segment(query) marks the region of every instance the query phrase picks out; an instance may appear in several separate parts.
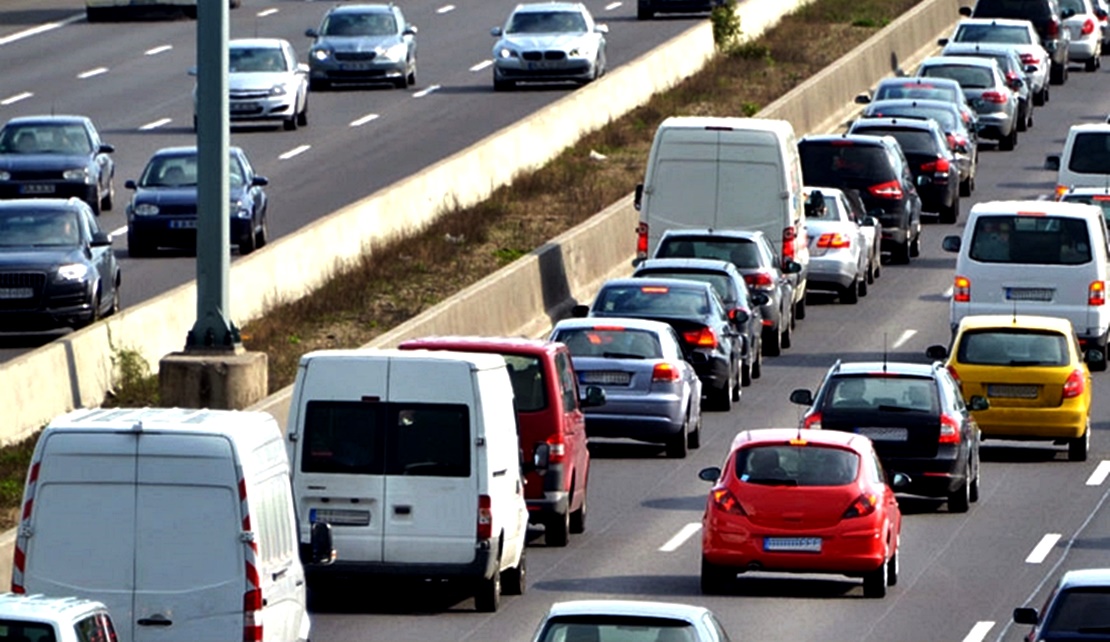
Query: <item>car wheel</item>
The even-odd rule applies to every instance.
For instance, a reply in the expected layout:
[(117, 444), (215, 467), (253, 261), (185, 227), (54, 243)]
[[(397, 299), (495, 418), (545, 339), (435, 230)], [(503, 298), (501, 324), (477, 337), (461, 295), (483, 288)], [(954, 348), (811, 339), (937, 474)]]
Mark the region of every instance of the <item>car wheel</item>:
[[(710, 390), (708, 401), (713, 409), (726, 412), (731, 410), (732, 399), (731, 380), (719, 388)], [(685, 439), (682, 439), (683, 443), (685, 443)]]
[(1032, 98), (1034, 106), (1042, 106), (1046, 103), (1045, 97), (1047, 89), (1043, 88), (1037, 92), (1033, 94)]
[(114, 186), (113, 182), (110, 178), (109, 181), (107, 193), (102, 195), (100, 206), (101, 211), (109, 211), (113, 209), (114, 205)]
[(948, 511), (954, 513), (965, 513), (969, 510), (970, 500), (970, 486), (971, 468), (969, 463), (965, 472), (965, 476), (959, 487), (947, 495)]
[(1099, 67), (1099, 57), (1096, 55), (1087, 60), (1084, 65), (1084, 70), (1088, 72), (1092, 72), (1096, 71)]
[(781, 353), (781, 336), (777, 328), (768, 328), (762, 331), (762, 341), (765, 345), (765, 351), (768, 356), (779, 356)]
[(298, 126), (298, 119), (296, 115), (294, 115), (287, 119), (283, 120), (283, 129), (286, 131), (293, 131), (297, 130)]
[(309, 83), (309, 87), (310, 91), (323, 91), (331, 88), (330, 82), (326, 80), (322, 79), (310, 79)]
[(1008, 135), (999, 141), (999, 149), (1002, 151), (1012, 151), (1017, 146), (1018, 138), (1018, 132), (1015, 126)]
[(865, 574), (863, 578), (863, 592), (865, 597), (872, 598), (882, 598), (886, 595), (888, 584), (888, 579), (887, 575), (888, 565), (884, 561), (878, 568)]
[(408, 75), (406, 74), (397, 79), (393, 81), (395, 88), (400, 89), (405, 89), (409, 86), (408, 79)]
[(104, 316), (111, 316), (119, 312), (122, 306), (121, 301), (120, 285), (121, 279), (117, 273), (115, 280), (111, 304)]
[(89, 315), (84, 319), (73, 324), (73, 329), (78, 330), (90, 326), (99, 320), (101, 316), (102, 300), (102, 292), (98, 284), (97, 289), (93, 298)]
[(784, 350), (790, 348), (792, 343), (792, 330), (795, 324), (793, 316), (792, 314), (788, 322), (784, 321), (781, 325), (781, 346)]
[(881, 277), (882, 268), (881, 253), (877, 251), (873, 268), (873, 276), (875, 280)]
[(806, 308), (806, 299), (804, 295), (795, 305), (795, 309), (794, 311), (793, 318), (797, 320), (805, 320), (807, 311)]
[(894, 552), (887, 564), (887, 586), (895, 586), (898, 582), (900, 571), (900, 562), (901, 538), (899, 534), (896, 538), (896, 547)]
[(1107, 371), (1107, 360), (1108, 358), (1107, 351), (1110, 346), (1110, 337), (1104, 337), (1102, 340), (1096, 343), (1095, 347), (1102, 355), (1098, 360), (1090, 362), (1088, 365), (1090, 371), (1095, 372)]
[(760, 378), (762, 374), (762, 341), (760, 340), (757, 347), (756, 356), (751, 365), (751, 376), (754, 380)]
[(1029, 107), (1019, 102), (1018, 114), (1017, 131), (1026, 131), (1028, 126), (1029, 116)]
[(953, 224), (957, 222), (960, 210), (960, 196), (957, 194), (950, 205), (940, 207), (939, 217), (940, 223), (949, 224)]
[(508, 595), (523, 595), (526, 591), (526, 551), (522, 548), (517, 566), (513, 567), (502, 572), (502, 577), (501, 581), (503, 594)]
[(857, 304), (859, 299), (858, 292), (858, 279), (854, 279), (852, 283), (840, 289), (839, 297), (842, 303), (847, 304)]
[[(689, 449), (695, 449), (700, 448), (701, 426), (700, 420), (688, 431), (687, 445)], [(689, 423), (689, 416), (686, 421)]]
[(417, 72), (415, 64), (412, 69), (409, 73), (407, 79), (408, 85), (411, 87), (417, 85)]
[(864, 297), (868, 295), (869, 291), (867, 275), (862, 275), (858, 280), (858, 297)]
[(1042, 91), (1042, 104), (1047, 104), (1050, 100), (1050, 90), (1047, 84), (1046, 84)]
[(975, 472), (970, 484), (969, 491), (969, 500), (972, 504), (978, 502), (980, 495), (980, 485), (981, 463), (977, 455), (976, 458)]
[(147, 242), (139, 240), (137, 236), (129, 232), (127, 237), (128, 251), (129, 256), (135, 258), (148, 257), (153, 255), (154, 251), (154, 247)]
[(568, 543), (568, 536), (570, 529), (570, 516), (569, 511), (567, 512), (554, 514), (545, 524), (545, 544), (550, 547), (565, 547)]
[(296, 124), (300, 127), (304, 127), (308, 125), (308, 102), (306, 97), (304, 106), (300, 113), (296, 116)]
[(1050, 83), (1054, 85), (1062, 85), (1066, 80), (1066, 73), (1067, 63), (1063, 64), (1051, 63), (1050, 70)]
[(194, 133), (198, 132), (198, 118), (195, 114), (193, 117), (193, 123), (192, 128)]
[(666, 456), (669, 458), (676, 458), (680, 459), (686, 457), (688, 450), (688, 445), (687, 426), (685, 421), (681, 430), (670, 438), (666, 444)]
[(264, 214), (259, 230), (255, 233), (255, 244), (256, 248), (263, 248), (268, 242), (268, 223)]
[(900, 264), (906, 264), (910, 263), (911, 253), (911, 242), (908, 238), (906, 241), (894, 249), (892, 256), (893, 261)]
[(742, 377), (743, 363), (741, 362), (736, 363), (735, 374), (731, 388), (730, 397), (732, 402), (739, 402), (741, 398)]
[(703, 556), (701, 563), (700, 584), (701, 593), (708, 595), (719, 594), (724, 592), (728, 589), (729, 585), (735, 578), (735, 572), (728, 568), (708, 562)]
[(476, 612), (496, 612), (499, 606), (501, 594), (501, 572), (495, 571), (492, 577), (480, 579), (477, 583), (475, 598), (474, 599)]
[[(587, 494), (583, 492), (583, 497), (582, 502), (578, 509), (571, 512), (569, 529), (572, 534), (580, 534), (585, 532), (587, 519)], [(572, 497), (574, 492), (572, 487)]]
[(1069, 439), (1068, 444), (1068, 461), (1078, 462), (1087, 461), (1090, 442), (1090, 430), (1089, 425), (1085, 429), (1083, 435), (1077, 438)]
[(970, 176), (968, 178), (960, 182), (959, 187), (959, 192), (960, 196), (970, 196), (972, 192), (972, 180)]
[(741, 386), (750, 386), (752, 383), (752, 368), (751, 363), (746, 362), (741, 364)]
[(86, 6), (86, 18), (89, 23), (103, 22), (108, 20), (111, 16), (110, 7), (96, 7)]
[(917, 257), (920, 255), (921, 247), (921, 231), (919, 228), (917, 235), (916, 234), (910, 244), (909, 251), (909, 257)]
[(239, 254), (244, 256), (250, 254), (257, 249), (257, 237), (255, 231), (251, 230), (241, 239), (238, 245)]
[(498, 92), (502, 92), (511, 90), (515, 88), (515, 82), (507, 80), (502, 80), (496, 77), (496, 74), (494, 78), (493, 85), (494, 91)]
[(642, 3), (639, 3), (637, 9), (637, 20), (648, 20), (654, 18), (654, 11), (653, 11)]

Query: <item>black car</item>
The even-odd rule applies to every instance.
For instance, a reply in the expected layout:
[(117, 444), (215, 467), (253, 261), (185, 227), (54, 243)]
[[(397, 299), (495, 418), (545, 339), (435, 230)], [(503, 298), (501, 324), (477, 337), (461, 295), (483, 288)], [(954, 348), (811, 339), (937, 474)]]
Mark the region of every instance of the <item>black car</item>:
[(91, 120), (83, 116), (30, 116), (10, 119), (0, 131), (0, 199), (37, 197), (62, 198), (76, 197), (85, 201), (96, 215), (113, 207), (114, 191), (114, 163), (109, 155), (115, 148), (103, 142)]
[(637, 0), (637, 20), (645, 20), (653, 18), (656, 13), (679, 13), (702, 12), (710, 11), (715, 7), (725, 5), (724, 0)]
[(849, 133), (873, 136), (890, 136), (897, 140), (907, 160), (921, 199), (923, 210), (938, 213), (941, 223), (955, 223), (959, 215), (960, 196), (958, 160), (952, 152), (944, 133), (936, 121), (893, 117), (859, 118), (849, 127)]
[(793, 390), (789, 399), (796, 404), (809, 406), (801, 421), (802, 427), (851, 432), (870, 437), (885, 470), (908, 475), (909, 481), (903, 492), (916, 495), (946, 498), (950, 512), (967, 512), (970, 503), (978, 500), (980, 488), (979, 429), (970, 411), (987, 408), (986, 398), (975, 396), (965, 405), (959, 386), (942, 363), (865, 362), (845, 363), (838, 361), (830, 369), (816, 395), (805, 389)]
[(1070, 33), (1064, 24), (1065, 17), (1057, 0), (978, 0), (973, 8), (961, 7), (959, 11), (961, 15), (977, 18), (1002, 18), (1023, 19), (1031, 22), (1039, 35), (1043, 46), (1051, 58), (1050, 77), (1050, 84), (1061, 85), (1067, 81), (1070, 50)]
[(670, 324), (683, 342), (683, 348), (703, 385), (703, 393), (710, 405), (720, 410), (730, 410), (732, 402), (739, 401), (741, 392), (741, 366), (743, 355), (743, 342), (739, 332), (712, 286), (707, 283), (675, 279), (651, 278), (610, 279), (601, 288), (591, 306), (578, 305), (571, 311), (574, 317), (631, 317), (651, 319)]
[(121, 272), (108, 235), (102, 231), (92, 210), (84, 201), (74, 197), (67, 199), (16, 199), (0, 201), (0, 331), (43, 331), (66, 327), (81, 328), (119, 310)]
[(970, 104), (969, 99), (958, 82), (947, 78), (930, 78), (903, 76), (883, 78), (877, 85), (873, 93), (864, 92), (855, 97), (855, 103), (864, 105), (879, 101), (903, 99), (934, 100), (949, 102), (957, 108), (966, 127), (977, 132), (979, 127), (977, 114)]
[(882, 226), (882, 249), (891, 253), (893, 262), (907, 263), (920, 253), (922, 203), (908, 162), (896, 140), (890, 137), (883, 137), (845, 134), (811, 136), (803, 137), (798, 143), (803, 173), (803, 184), (834, 187), (844, 190), (857, 188), (868, 210), (877, 216)]
[(745, 386), (750, 385), (753, 379), (761, 377), (762, 359), (762, 337), (763, 321), (761, 306), (770, 300), (764, 292), (750, 292), (744, 277), (731, 261), (703, 259), (650, 259), (638, 265), (632, 276), (636, 278), (675, 278), (709, 283), (717, 293), (740, 333), (743, 340), (743, 359), (740, 383)]
[[(160, 247), (191, 249), (196, 248), (197, 198), (197, 148), (192, 146), (167, 148), (157, 151), (148, 162), (139, 181), (127, 180), (124, 186), (135, 192), (127, 208), (129, 254), (134, 257), (150, 256)], [(242, 149), (231, 146), (229, 159), (230, 233), (231, 244), (238, 246), (240, 254), (248, 254), (267, 244), (267, 195), (262, 188), (269, 183), (266, 178), (257, 174)]]

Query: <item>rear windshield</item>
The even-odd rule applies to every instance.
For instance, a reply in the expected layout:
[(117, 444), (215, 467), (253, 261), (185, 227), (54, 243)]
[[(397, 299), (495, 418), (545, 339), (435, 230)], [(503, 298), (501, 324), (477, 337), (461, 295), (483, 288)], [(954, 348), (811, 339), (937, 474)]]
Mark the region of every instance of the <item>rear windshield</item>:
[(1091, 132), (1087, 133), (1080, 133), (1075, 136), (1068, 161), (1068, 170), (1078, 173), (1110, 174), (1110, 132)]
[(594, 307), (596, 311), (613, 314), (627, 313), (643, 315), (685, 316), (693, 315), (702, 316), (710, 312), (709, 301), (704, 290), (651, 285), (616, 285), (605, 287), (599, 294)]
[(708, 272), (702, 272), (690, 270), (649, 269), (636, 272), (635, 277), (672, 278), (707, 283), (711, 285), (720, 298), (724, 301), (734, 301), (738, 298), (738, 294), (734, 289), (733, 281), (727, 274)]
[(660, 244), (655, 255), (656, 258), (699, 258), (729, 261), (739, 268), (756, 268), (761, 266), (759, 248), (755, 242), (747, 239), (735, 238), (728, 239), (714, 238), (680, 238), (665, 238)]
[(936, 65), (926, 67), (920, 71), (923, 77), (937, 77), (955, 80), (965, 89), (982, 89), (994, 86), (994, 78), (989, 68), (964, 65)]
[(646, 330), (606, 326), (593, 328), (568, 328), (559, 331), (554, 340), (565, 343), (573, 356), (642, 359), (655, 359), (662, 358), (661, 346), (655, 333)]
[(871, 183), (879, 183), (897, 179), (884, 148), (876, 145), (860, 145), (845, 140), (846, 144), (807, 144), (802, 147), (803, 180), (806, 184), (835, 186), (850, 182), (865, 181)]
[(1061, 366), (1069, 364), (1068, 337), (1057, 332), (1014, 329), (991, 329), (963, 333), (956, 357), (961, 363), (981, 365), (1037, 366)]
[(24, 641), (31, 642), (54, 642), (56, 639), (53, 625), (45, 623), (7, 619), (2, 619), (0, 623), (0, 640)]
[[(1110, 588), (1099, 586), (1077, 587), (1059, 592), (1050, 612), (1046, 613), (1043, 630), (1064, 635), (1074, 633), (1089, 634), (1093, 640), (1104, 635), (1110, 628)], [(1085, 635), (1080, 638), (1087, 639)]]
[(1019, 26), (976, 24), (960, 24), (958, 28), (952, 42), (971, 42), (1017, 44), (1033, 44), (1027, 27)]
[(877, 90), (873, 100), (902, 99), (915, 99), (938, 100), (953, 102), (957, 100), (955, 89), (950, 87), (941, 87), (934, 84), (918, 83), (896, 84), (881, 85)]
[(876, 117), (898, 117), (924, 119), (930, 118), (937, 121), (941, 128), (947, 132), (953, 132), (958, 126), (956, 114), (949, 110), (938, 108), (915, 106), (897, 106), (895, 107), (880, 107), (868, 110), (865, 116)]
[(832, 196), (824, 195), (820, 201), (814, 201), (814, 193), (821, 190), (817, 190), (806, 197), (805, 212), (807, 220), (841, 221), (840, 201)]
[(1110, 222), (1110, 194), (1102, 195), (1080, 195), (1075, 194), (1071, 195), (1065, 195), (1061, 200), (1068, 202), (1073, 202), (1087, 204), (1093, 204), (1099, 206), (1102, 210), (1104, 219)]
[(533, 412), (541, 410), (547, 407), (545, 373), (539, 358), (534, 356), (522, 355), (503, 354), (514, 392), (514, 409), (518, 412)]
[(470, 434), (468, 410), (464, 404), (387, 403), (336, 401), (311, 401), (307, 404), (301, 470), (307, 473), (320, 473), (454, 477), (468, 477), (470, 473)]
[(852, 133), (857, 134), (879, 136), (890, 135), (897, 140), (905, 153), (934, 154), (938, 151), (932, 134), (927, 131), (895, 128), (877, 128), (861, 128), (853, 129)]
[(824, 411), (852, 410), (901, 411), (939, 412), (939, 403), (937, 385), (931, 377), (899, 376), (865, 376), (840, 376), (830, 380), (827, 390), (823, 393), (822, 406)]
[(1086, 221), (1082, 219), (1046, 216), (991, 215), (979, 217), (976, 221), (968, 257), (979, 262), (1057, 265), (1076, 265), (1088, 263), (1092, 260), (1090, 240)]
[(972, 17), (988, 17), (1013, 18), (1035, 20), (1049, 16), (1049, 0), (979, 0), (975, 4)]
[(683, 620), (658, 617), (588, 614), (590, 615), (554, 617), (548, 620), (538, 638), (539, 642), (657, 642), (661, 641), (690, 642), (700, 639), (694, 625)]
[(765, 445), (744, 449), (737, 454), (735, 472), (740, 481), (755, 484), (779, 484), (801, 486), (837, 486), (850, 484), (856, 479), (860, 463), (859, 456), (852, 451), (839, 448), (809, 445), (804, 446), (784, 445)]

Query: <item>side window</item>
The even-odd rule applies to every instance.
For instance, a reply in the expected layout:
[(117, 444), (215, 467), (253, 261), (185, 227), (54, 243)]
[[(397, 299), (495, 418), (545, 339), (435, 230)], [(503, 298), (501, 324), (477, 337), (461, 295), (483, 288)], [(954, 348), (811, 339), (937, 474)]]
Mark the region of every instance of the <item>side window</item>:
[(555, 364), (558, 375), (561, 395), (563, 400), (564, 411), (569, 412), (577, 410), (579, 405), (578, 400), (577, 384), (571, 367), (570, 360), (565, 352), (558, 352), (555, 357)]
[(100, 617), (96, 614), (92, 614), (80, 620), (74, 624), (74, 629), (78, 642), (109, 642), (109, 638), (101, 623)]

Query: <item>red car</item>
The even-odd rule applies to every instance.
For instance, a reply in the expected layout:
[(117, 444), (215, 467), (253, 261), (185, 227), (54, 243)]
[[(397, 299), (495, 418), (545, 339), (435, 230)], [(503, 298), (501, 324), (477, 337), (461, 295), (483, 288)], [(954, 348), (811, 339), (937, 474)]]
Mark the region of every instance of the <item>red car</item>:
[[(901, 515), (892, 486), (888, 484), (869, 438), (837, 431), (774, 428), (739, 432), (734, 440), (723, 468), (704, 468), (698, 476), (713, 483), (703, 520), (701, 587), (704, 594), (724, 592), (739, 572), (754, 571), (805, 573), (831, 573), (863, 578), (863, 595), (882, 598), (898, 579)], [(907, 481), (903, 474), (895, 474), (893, 484), (897, 487)]]
[(517, 338), (473, 337), (430, 337), (405, 341), (399, 349), (446, 350), (500, 354), (505, 358), (512, 383), (523, 462), (537, 462), (536, 452), (542, 454), (536, 467), (526, 467), (525, 496), (531, 523), (544, 524), (545, 542), (548, 546), (566, 546), (569, 533), (581, 533), (585, 530), (589, 460), (583, 407), (602, 405), (605, 398), (604, 391), (598, 386), (587, 386), (585, 398), (580, 401), (577, 378), (567, 346), (558, 342)]

